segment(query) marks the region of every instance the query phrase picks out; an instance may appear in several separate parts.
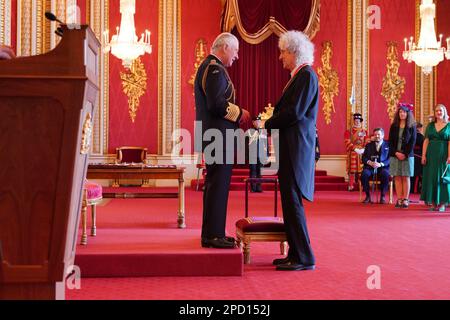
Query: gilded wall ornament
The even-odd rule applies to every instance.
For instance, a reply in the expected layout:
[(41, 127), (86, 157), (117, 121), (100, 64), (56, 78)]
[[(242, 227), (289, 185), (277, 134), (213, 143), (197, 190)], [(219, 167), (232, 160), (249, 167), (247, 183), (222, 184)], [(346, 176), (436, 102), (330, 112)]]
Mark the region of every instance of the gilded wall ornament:
[(197, 72), (200, 65), (206, 56), (206, 41), (203, 39), (199, 39), (197, 42), (195, 49), (195, 55), (194, 72), (188, 82), (190, 84), (194, 87), (194, 83)]
[(322, 89), (321, 92), (322, 98), (324, 102), (323, 111), (326, 125), (327, 124), (328, 126), (331, 122), (331, 113), (334, 112), (335, 114), (334, 97), (339, 94), (339, 80), (337, 71), (333, 69), (331, 63), (331, 59), (333, 54), (332, 45), (332, 41), (326, 41), (322, 43), (323, 49), (321, 57), (322, 65), (318, 70), (319, 80), (319, 84)]
[(396, 112), (398, 102), (405, 90), (405, 86), (406, 80), (398, 74), (400, 64), (398, 60), (397, 43), (393, 42), (387, 42), (388, 49), (387, 56), (387, 70), (386, 74), (383, 78), (383, 82), (381, 95), (384, 97), (387, 103), (387, 112), (391, 121), (393, 120)]
[(81, 143), (80, 153), (83, 154), (88, 154), (90, 147), (92, 132), (92, 118), (90, 113), (87, 113), (85, 120), (84, 120), (82, 132)]
[(143, 64), (139, 57), (133, 61), (133, 62), (129, 72), (121, 72), (120, 75), (122, 82), (123, 92), (128, 96), (129, 113), (131, 120), (134, 124), (135, 120), (137, 111), (139, 107), (140, 101), (140, 97), (146, 93), (147, 81), (147, 75)]

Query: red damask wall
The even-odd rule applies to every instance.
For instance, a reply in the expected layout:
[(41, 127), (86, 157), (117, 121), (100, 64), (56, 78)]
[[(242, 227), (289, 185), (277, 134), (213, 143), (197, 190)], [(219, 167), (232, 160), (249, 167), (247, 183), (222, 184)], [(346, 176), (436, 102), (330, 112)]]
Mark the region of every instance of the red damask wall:
[[(450, 79), (450, 60), (445, 60), (439, 64), (437, 68), (437, 103), (441, 103), (445, 105), (450, 112), (450, 95), (449, 91)], [(450, 37), (450, 25), (449, 21), (450, 13), (450, 0), (438, 0), (437, 3), (437, 34), (443, 34), (444, 39)], [(446, 47), (446, 42), (444, 41)]]
[(372, 0), (369, 5), (377, 5), (380, 9), (380, 29), (372, 29), (369, 31), (370, 35), (369, 56), (370, 54), (369, 99), (369, 129), (371, 130), (377, 127), (381, 127), (385, 129), (387, 139), (391, 121), (390, 120), (387, 111), (387, 104), (385, 98), (381, 95), (383, 78), (386, 74), (387, 70), (387, 42), (392, 41), (397, 43), (398, 59), (400, 62), (399, 75), (405, 78), (406, 82), (405, 87), (405, 91), (399, 100), (402, 102), (414, 103), (415, 99), (414, 93), (415, 89), (415, 83), (414, 64), (403, 60), (402, 53), (404, 49), (404, 44), (403, 39), (414, 35), (415, 27), (415, 2), (402, 0)]
[(87, 19), (86, 14), (86, 10), (87, 0), (77, 0), (77, 6), (79, 7), (80, 11), (80, 23), (82, 24), (86, 24)]
[(320, 150), (322, 155), (335, 155), (345, 153), (343, 138), (344, 132), (346, 128), (347, 88), (347, 1), (339, 0), (321, 0), (320, 25), (320, 29), (313, 41), (316, 46), (314, 69), (318, 72), (318, 68), (322, 66), (321, 55), (323, 49), (322, 44), (325, 41), (332, 41), (333, 47), (333, 56), (331, 60), (331, 64), (338, 74), (339, 80), (339, 95), (335, 97), (334, 102), (336, 112), (331, 114), (331, 123), (327, 125), (325, 121), (323, 109), (323, 98), (320, 99), (317, 125), (319, 134)]
[(195, 55), (195, 49), (197, 41), (201, 38), (205, 40), (207, 48), (205, 54), (209, 54), (210, 48), (215, 38), (220, 32), (220, 23), (222, 8), (220, 0), (183, 0), (181, 6), (181, 100), (181, 127), (187, 130), (191, 133), (192, 140), (194, 135), (193, 135), (195, 116), (195, 102), (193, 92), (193, 86), (188, 82), (194, 73)]
[[(158, 26), (158, 20), (159, 0), (136, 0), (136, 6), (135, 23), (138, 36), (147, 28), (152, 32), (151, 41), (153, 49), (152, 55), (147, 54), (140, 58), (145, 66), (147, 77), (147, 91), (140, 99), (140, 104), (134, 124), (129, 117), (127, 96), (123, 92), (120, 77), (120, 72), (125, 72), (121, 61), (110, 54), (110, 79), (109, 96), (110, 100), (109, 109), (109, 152), (114, 153), (116, 147), (123, 146), (140, 146), (147, 147), (149, 153), (153, 154), (157, 153), (158, 129), (158, 40), (159, 33)], [(116, 26), (120, 26), (120, 0), (110, 0), (109, 24), (111, 33), (115, 33)]]

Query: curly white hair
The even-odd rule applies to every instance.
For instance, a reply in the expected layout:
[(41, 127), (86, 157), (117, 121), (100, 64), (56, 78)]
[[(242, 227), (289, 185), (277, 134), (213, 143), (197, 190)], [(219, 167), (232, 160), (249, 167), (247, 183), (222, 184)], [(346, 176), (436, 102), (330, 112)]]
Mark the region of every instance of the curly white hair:
[(314, 44), (310, 40), (303, 32), (293, 30), (286, 32), (280, 36), (278, 45), (281, 50), (286, 50), (296, 55), (296, 61), (297, 65), (306, 64), (312, 65), (314, 61)]

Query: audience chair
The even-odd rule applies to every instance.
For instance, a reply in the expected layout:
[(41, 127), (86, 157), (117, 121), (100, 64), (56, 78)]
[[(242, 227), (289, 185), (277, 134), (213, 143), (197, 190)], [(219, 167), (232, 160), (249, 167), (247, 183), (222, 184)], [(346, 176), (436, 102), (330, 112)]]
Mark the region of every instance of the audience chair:
[(139, 164), (140, 163), (146, 164), (147, 150), (147, 148), (142, 147), (138, 147), (122, 146), (124, 147), (120, 147), (116, 148), (116, 163), (135, 163)]
[[(245, 180), (245, 218), (241, 219), (236, 222), (236, 239), (239, 246), (243, 248), (244, 256), (244, 264), (250, 264), (250, 245), (252, 241), (265, 241), (263, 242), (273, 241), (280, 242), (280, 254), (287, 255), (287, 240), (283, 220), (282, 218), (277, 217), (277, 205), (278, 183), (278, 178), (249, 178)], [(248, 217), (248, 191), (250, 183), (274, 183), (275, 188), (274, 211), (274, 217)]]
[(91, 236), (96, 236), (96, 206), (102, 199), (102, 186), (96, 183), (85, 180), (82, 208), (82, 228), (81, 245), (87, 245), (87, 206), (91, 206), (91, 219), (92, 217), (91, 226)]
[[(388, 185), (389, 191), (389, 204), (393, 204), (393, 177), (391, 176), (389, 176), (389, 181)], [(363, 190), (360, 178), (358, 181), (359, 189), (359, 201), (362, 202)], [(377, 179), (375, 189), (376, 187), (376, 192), (379, 192), (379, 190), (381, 182), (378, 180)], [(370, 190), (372, 190), (374, 182), (373, 180), (370, 180), (369, 183)]]

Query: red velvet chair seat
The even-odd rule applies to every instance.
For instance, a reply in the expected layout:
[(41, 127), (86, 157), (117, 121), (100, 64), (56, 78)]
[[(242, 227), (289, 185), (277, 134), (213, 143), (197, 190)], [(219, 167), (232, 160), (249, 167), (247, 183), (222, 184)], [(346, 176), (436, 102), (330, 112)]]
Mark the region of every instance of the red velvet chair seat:
[(92, 220), (91, 229), (91, 236), (96, 236), (96, 206), (102, 199), (103, 189), (101, 185), (87, 180), (85, 180), (84, 191), (84, 196), (82, 206), (82, 228), (81, 245), (87, 245), (87, 206), (91, 206), (91, 216)]
[(244, 232), (285, 232), (284, 226), (283, 219), (278, 217), (250, 217), (241, 219), (236, 222), (236, 227), (240, 229)]
[[(256, 241), (273, 241), (280, 242), (280, 254), (287, 255), (287, 241), (283, 219), (278, 217), (277, 216), (277, 202), (278, 178), (249, 178), (245, 180), (246, 184), (245, 193), (245, 218), (240, 219), (235, 223), (236, 229), (236, 239), (239, 245), (243, 248), (244, 258), (244, 263), (246, 264), (250, 263), (250, 250), (251, 242)], [(274, 216), (255, 216), (249, 217), (248, 212), (248, 191), (250, 183), (274, 183)]]
[(102, 186), (96, 183), (88, 181), (87, 180), (85, 184), (86, 194), (86, 198), (88, 202), (91, 201), (92, 201), (103, 198), (102, 197)]

